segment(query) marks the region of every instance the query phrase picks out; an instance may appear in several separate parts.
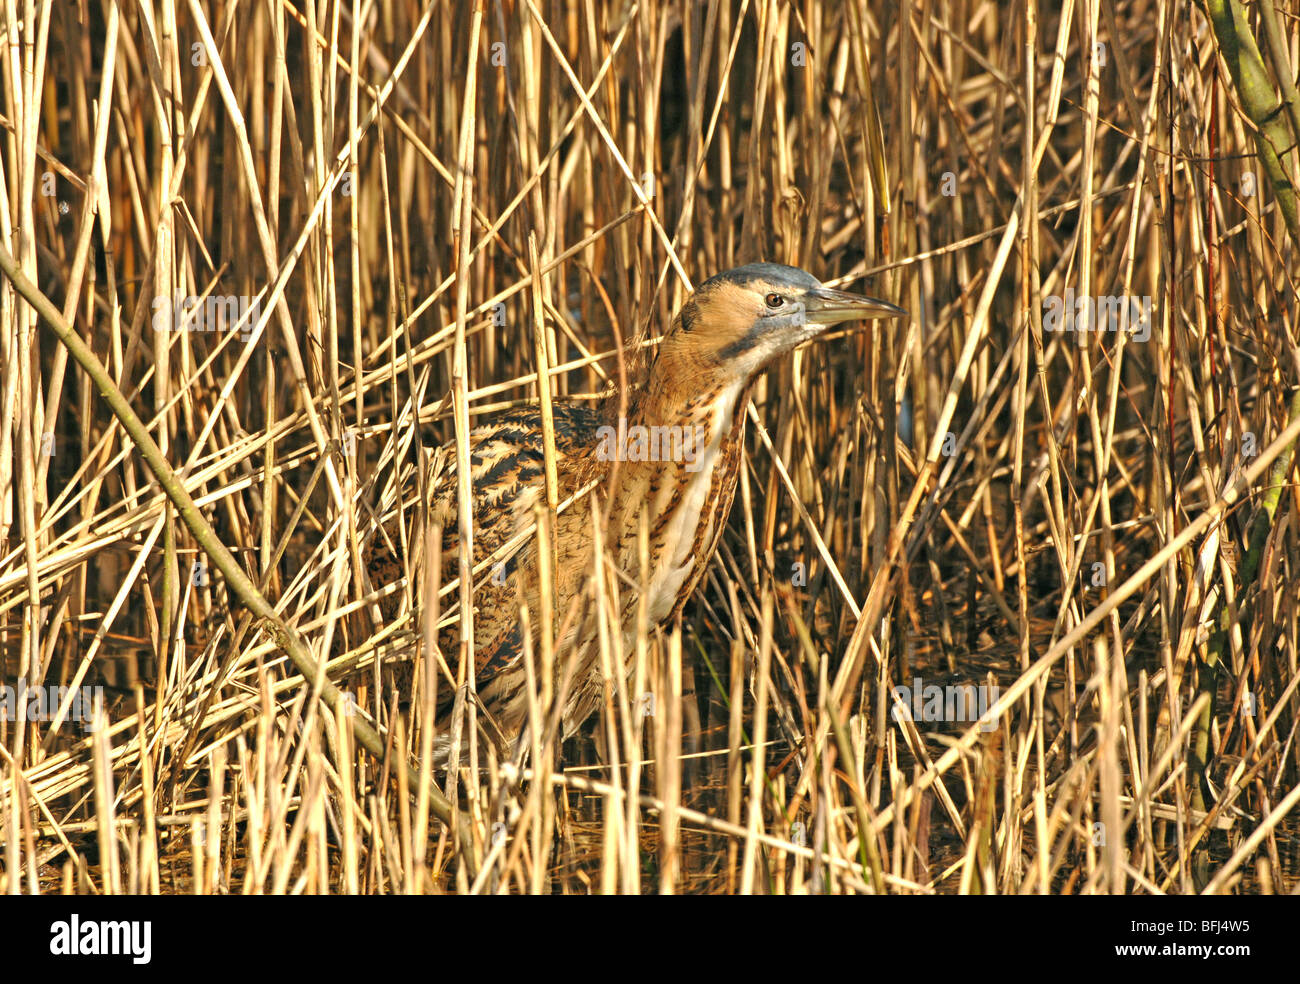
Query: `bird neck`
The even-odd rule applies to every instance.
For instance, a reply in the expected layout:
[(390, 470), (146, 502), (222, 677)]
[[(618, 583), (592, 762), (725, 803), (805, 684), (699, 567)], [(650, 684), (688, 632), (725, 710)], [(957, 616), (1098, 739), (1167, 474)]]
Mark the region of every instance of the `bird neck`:
[(604, 418), (620, 437), (620, 460), (664, 471), (682, 470), (691, 473), (711, 468), (710, 459), (719, 449), (739, 441), (744, 434), (744, 412), (753, 380), (730, 378), (699, 366), (666, 365), (661, 358), (652, 365), (645, 383), (622, 407), (616, 399), (609, 404)]
[[(724, 529), (739, 475), (746, 409), (754, 381), (748, 379), (732, 380), (715, 374), (670, 372), (661, 361), (652, 368), (645, 385), (627, 401), (625, 417), (616, 408), (606, 416), (596, 457), (615, 461), (610, 535), (625, 571), (645, 583), (649, 617), (658, 622), (682, 605), (699, 581)], [(640, 573), (638, 534), (644, 513), (649, 540), (650, 570)]]

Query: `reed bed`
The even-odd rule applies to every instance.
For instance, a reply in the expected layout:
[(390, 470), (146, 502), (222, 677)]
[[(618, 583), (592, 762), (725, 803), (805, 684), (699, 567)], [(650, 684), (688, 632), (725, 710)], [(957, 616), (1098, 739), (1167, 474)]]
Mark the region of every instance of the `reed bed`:
[[(0, 1), (7, 38), (0, 89), (0, 345), (0, 680), (23, 713), (0, 714), (0, 886), (12, 893), (1290, 893), (1300, 887), (1300, 530), (1292, 447), (1300, 422), (1294, 247), (1299, 5), (1151, 0), (872, 3), (765, 0), (149, 3)], [(909, 322), (836, 332), (770, 371), (756, 390), (738, 498), (719, 553), (683, 620), (637, 639), (630, 677), (610, 673), (606, 706), (577, 739), (513, 763), (484, 748), (477, 769), (433, 767), (434, 697), (468, 681), (462, 654), (435, 651), (428, 598), (440, 591), (439, 618), (456, 619), (464, 594), (412, 567), (407, 584), (380, 590), (363, 575), (365, 546), (389, 520), (401, 558), (412, 554), (410, 517), (439, 447), (498, 410), (551, 395), (590, 399), (624, 384), (695, 282), (759, 258), (787, 263), (909, 308)], [(397, 619), (380, 616), (384, 591), (402, 593)]]

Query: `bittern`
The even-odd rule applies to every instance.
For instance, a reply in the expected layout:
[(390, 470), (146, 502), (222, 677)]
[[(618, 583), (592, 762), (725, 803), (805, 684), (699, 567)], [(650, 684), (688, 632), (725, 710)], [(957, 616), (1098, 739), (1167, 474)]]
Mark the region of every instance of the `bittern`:
[[(760, 372), (776, 359), (836, 324), (872, 318), (904, 316), (907, 312), (888, 302), (828, 288), (800, 268), (757, 262), (721, 273), (704, 282), (683, 305), (657, 348), (646, 377), (625, 400), (612, 395), (598, 405), (561, 399), (553, 401), (555, 463), (559, 503), (593, 487), (607, 519), (603, 526), (605, 556), (623, 576), (616, 579), (622, 638), (611, 642), (629, 672), (641, 594), (650, 627), (671, 620), (700, 584), (726, 524), (738, 478), (748, 401)], [(539, 557), (535, 504), (546, 501), (545, 454), (540, 406), (510, 411), (470, 433), (474, 564), (497, 557), (474, 587), (473, 640), (475, 681), (480, 704), (492, 722), (485, 729), (507, 752), (523, 738), (529, 717), (521, 602), (528, 608), (534, 666), (540, 666)], [(595, 521), (590, 503), (582, 500), (557, 515), (549, 570), (555, 632), (554, 687), (564, 739), (570, 737), (600, 704), (603, 684), (593, 591)], [(458, 576), (459, 556), (456, 467), (450, 463), (433, 488), (429, 518), (441, 530), (442, 584)], [(377, 548), (369, 565), (375, 582), (392, 581), (399, 569), (389, 548)], [(455, 624), (440, 633), (440, 649), (453, 664), (460, 636)], [(643, 570), (643, 536), (648, 537), (648, 563)], [(441, 758), (447, 753), (445, 733), (438, 741)]]

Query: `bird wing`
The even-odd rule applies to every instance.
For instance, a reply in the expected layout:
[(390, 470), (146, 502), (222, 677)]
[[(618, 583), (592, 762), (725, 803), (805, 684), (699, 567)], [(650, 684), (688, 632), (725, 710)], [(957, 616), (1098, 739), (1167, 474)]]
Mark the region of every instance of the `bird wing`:
[[(540, 408), (529, 407), (506, 412), (470, 433), (474, 566), (495, 555), (492, 565), (475, 579), (474, 599), (475, 675), (480, 687), (518, 663), (524, 645), (518, 615), (520, 585), (514, 575), (521, 564), (531, 565), (536, 555), (536, 541), (531, 537), (509, 552), (506, 545), (535, 525), (534, 505), (544, 499), (545, 457)], [(590, 403), (560, 400), (553, 404), (557, 477), (561, 499), (575, 491), (576, 480), (596, 441), (600, 415)], [(431, 519), (443, 529), (443, 584), (459, 576), (460, 550), (458, 525), (456, 468), (453, 460), (440, 477), (431, 499)], [(458, 626), (443, 632), (444, 653), (453, 652), (459, 638)]]

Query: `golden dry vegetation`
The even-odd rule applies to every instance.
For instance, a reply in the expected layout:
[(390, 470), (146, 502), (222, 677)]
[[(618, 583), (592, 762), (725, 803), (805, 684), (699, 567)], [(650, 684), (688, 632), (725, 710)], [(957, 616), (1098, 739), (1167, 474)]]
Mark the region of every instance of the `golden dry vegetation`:
[[(1217, 0), (943, 0), (913, 3), (646, 0), (42, 3), (3, 0), (0, 102), (0, 642), (10, 713), (0, 715), (0, 885), (12, 892), (1287, 893), (1300, 886), (1300, 529), (1292, 443), (1300, 427), (1295, 250), (1300, 6)], [(442, 618), (458, 618), (457, 589), (412, 571), (396, 620), (383, 620), (361, 556), (378, 520), (418, 496), (430, 450), (501, 408), (537, 398), (540, 371), (556, 396), (595, 397), (627, 376), (691, 288), (711, 274), (756, 258), (784, 262), (908, 307), (911, 320), (834, 333), (771, 370), (756, 391), (737, 505), (708, 577), (682, 623), (639, 639), (632, 678), (610, 675), (606, 708), (578, 738), (542, 756), (444, 773), (432, 767), (433, 694), (467, 682), (459, 653), (435, 653), (409, 603), (419, 591), (443, 591)], [(982, 698), (984, 725), (925, 687)], [(1114, 300), (1135, 321), (1119, 332), (1104, 316)], [(1063, 310), (1102, 330), (1064, 332)]]

